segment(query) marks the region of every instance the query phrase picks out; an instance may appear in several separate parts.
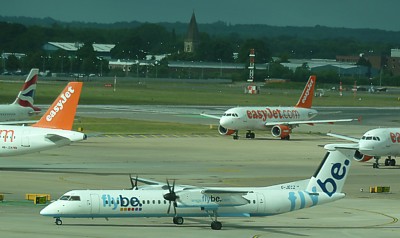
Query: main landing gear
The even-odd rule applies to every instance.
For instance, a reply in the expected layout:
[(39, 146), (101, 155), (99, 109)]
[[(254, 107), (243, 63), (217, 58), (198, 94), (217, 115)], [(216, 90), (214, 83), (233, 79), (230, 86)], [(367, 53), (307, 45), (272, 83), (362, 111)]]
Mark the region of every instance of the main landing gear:
[(217, 220), (218, 215), (216, 210), (212, 210), (210, 213), (210, 211), (206, 211), (209, 216), (211, 219), (212, 220), (211, 225), (211, 229), (214, 230), (221, 230), (222, 226), (222, 223), (218, 221)]
[(249, 129), (246, 133), (246, 138), (250, 139), (254, 139), (255, 137), (255, 133), (250, 131)]
[(391, 156), (389, 156), (387, 157), (389, 158), (385, 159), (385, 166), (395, 166), (396, 164), (396, 160), (391, 158)]
[[(395, 166), (396, 164), (396, 160), (391, 158), (391, 156), (387, 156), (389, 157), (385, 159), (384, 165), (387, 166)], [(375, 161), (373, 164), (373, 168), (379, 168), (379, 164), (378, 162), (380, 158), (381, 157), (374, 157)]]
[(62, 225), (62, 221), (61, 218), (56, 218), (55, 223), (57, 225)]
[(177, 217), (173, 217), (173, 223), (177, 225), (181, 225), (185, 222), (184, 221), (183, 217), (175, 216)]

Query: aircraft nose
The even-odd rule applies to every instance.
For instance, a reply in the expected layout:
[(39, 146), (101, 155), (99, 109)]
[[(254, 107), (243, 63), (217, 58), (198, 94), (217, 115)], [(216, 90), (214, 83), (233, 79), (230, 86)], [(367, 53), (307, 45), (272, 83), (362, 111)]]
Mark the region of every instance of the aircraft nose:
[(230, 118), (226, 117), (222, 117), (220, 120), (220, 125), (226, 128), (227, 128), (232, 124), (232, 120)]
[(56, 208), (55, 204), (50, 204), (44, 208), (40, 211), (40, 215), (45, 216), (52, 216), (56, 214), (60, 214), (59, 209)]

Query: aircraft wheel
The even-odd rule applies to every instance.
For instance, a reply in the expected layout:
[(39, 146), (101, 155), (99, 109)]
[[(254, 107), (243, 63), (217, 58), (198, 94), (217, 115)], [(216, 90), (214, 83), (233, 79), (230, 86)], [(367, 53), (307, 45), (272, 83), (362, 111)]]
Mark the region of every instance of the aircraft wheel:
[(62, 220), (60, 218), (56, 218), (55, 223), (57, 225), (62, 225)]
[(250, 136), (251, 139), (254, 139), (255, 137), (255, 133), (251, 133)]
[(217, 221), (213, 221), (211, 224), (211, 228), (214, 230), (220, 230), (222, 227), (222, 223)]
[(236, 135), (234, 135), (233, 138), (234, 140), (238, 140), (239, 137)]
[(182, 225), (184, 222), (184, 221), (183, 217), (174, 217), (173, 219), (173, 223), (178, 225)]
[(391, 162), (391, 159), (387, 159), (389, 158), (385, 159), (385, 164), (384, 162), (385, 166), (389, 166)]
[(395, 159), (391, 159), (389, 163), (390, 166), (395, 166), (396, 164), (396, 160)]
[(379, 164), (377, 163), (373, 163), (373, 168), (379, 168)]

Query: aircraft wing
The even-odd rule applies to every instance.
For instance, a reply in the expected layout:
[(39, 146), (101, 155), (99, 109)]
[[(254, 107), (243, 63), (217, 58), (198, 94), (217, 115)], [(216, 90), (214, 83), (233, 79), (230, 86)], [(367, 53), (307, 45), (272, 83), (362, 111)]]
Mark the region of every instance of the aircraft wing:
[(359, 148), (359, 144), (357, 143), (353, 143), (355, 144), (329, 144), (329, 146), (325, 145), (324, 148), (329, 148), (331, 147), (339, 149), (343, 149), (358, 150)]
[(184, 190), (178, 192), (179, 196), (178, 207), (186, 208), (193, 207), (200, 207), (206, 210), (215, 210), (219, 207), (228, 207), (245, 205), (249, 203), (249, 200), (244, 197), (247, 194), (252, 191), (238, 190), (216, 189), (204, 189), (200, 191), (202, 195), (203, 193), (202, 199), (198, 199), (198, 191)]
[(220, 118), (222, 117), (213, 115), (202, 113), (199, 115), (204, 116), (209, 118), (218, 119), (222, 119)]
[(137, 177), (138, 178), (130, 178), (136, 180), (137, 180), (137, 181), (147, 185), (166, 185), (166, 183), (162, 182), (160, 182), (153, 180), (141, 178)]
[(312, 125), (316, 124), (327, 123), (332, 124), (336, 122), (350, 122), (358, 119), (338, 119), (336, 120), (315, 120), (303, 121), (299, 121), (281, 122), (283, 123), (275, 122), (269, 122), (265, 123), (265, 126), (273, 126), (281, 124), (282, 125), (294, 125), (305, 124)]
[(343, 135), (331, 133), (327, 133), (328, 136), (336, 137), (337, 138), (347, 140), (358, 143), (360, 140), (356, 138)]

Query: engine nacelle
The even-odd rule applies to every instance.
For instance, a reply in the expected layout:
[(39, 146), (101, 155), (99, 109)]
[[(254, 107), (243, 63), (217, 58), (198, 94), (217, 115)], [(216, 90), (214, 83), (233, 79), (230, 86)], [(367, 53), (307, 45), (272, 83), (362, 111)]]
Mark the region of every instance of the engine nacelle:
[(232, 130), (222, 127), (224, 126), (219, 125), (218, 128), (218, 132), (222, 135), (231, 135), (236, 132), (234, 131), (236, 130)]
[(275, 137), (280, 137), (282, 139), (288, 138), (291, 132), (291, 128), (289, 126), (283, 125), (274, 125), (271, 130), (271, 134)]
[(374, 157), (372, 156), (370, 156), (362, 154), (360, 151), (356, 150), (354, 155), (353, 157), (356, 161), (360, 162), (364, 162), (368, 161)]

